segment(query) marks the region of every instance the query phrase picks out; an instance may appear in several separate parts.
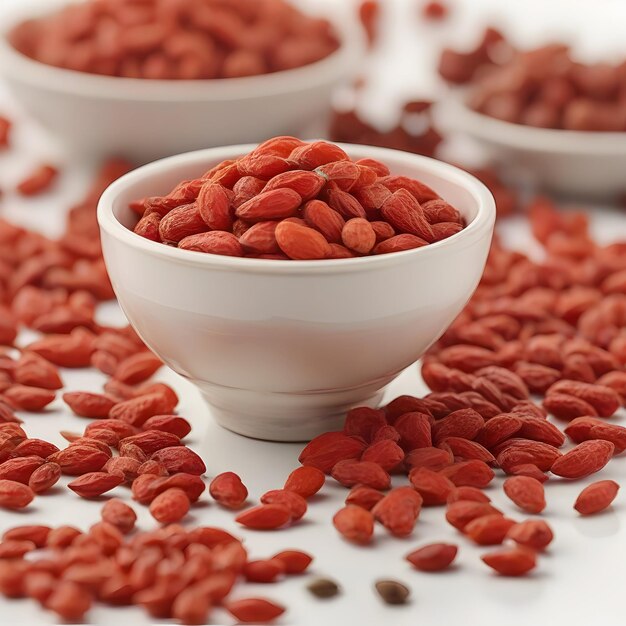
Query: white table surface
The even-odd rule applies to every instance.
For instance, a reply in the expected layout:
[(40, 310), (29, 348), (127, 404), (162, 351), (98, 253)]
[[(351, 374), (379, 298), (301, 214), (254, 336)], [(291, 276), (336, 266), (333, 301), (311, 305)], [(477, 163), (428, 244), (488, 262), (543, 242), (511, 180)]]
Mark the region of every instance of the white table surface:
[[(304, 588), (310, 577), (293, 577), (275, 585), (247, 585), (236, 590), (235, 596), (262, 595), (286, 604), (289, 612), (276, 623), (302, 626), (346, 624), (447, 626), (452, 624), (577, 626), (592, 623), (604, 626), (624, 624), (623, 586), (626, 573), (626, 489), (612, 510), (593, 518), (581, 519), (571, 508), (577, 494), (588, 481), (546, 483), (548, 506), (542, 517), (551, 523), (557, 538), (531, 577), (515, 580), (496, 577), (478, 558), (485, 549), (475, 548), (444, 521), (442, 507), (423, 510), (413, 536), (404, 540), (392, 539), (379, 527), (372, 547), (358, 548), (341, 541), (331, 524), (332, 514), (341, 506), (346, 490), (330, 482), (312, 502), (305, 520), (284, 532), (242, 532), (233, 521), (233, 516), (207, 500), (187, 517), (188, 524), (220, 525), (245, 537), (251, 555), (260, 558), (287, 547), (301, 547), (316, 556), (310, 574), (335, 578), (341, 585), (344, 593), (331, 601), (315, 601)], [(458, 0), (453, 6), (455, 13), (450, 23), (426, 30), (411, 14), (416, 3), (405, 0), (384, 0), (390, 9), (380, 53), (370, 61), (371, 81), (363, 109), (383, 121), (392, 117), (393, 105), (404, 97), (429, 95), (436, 86), (430, 70), (435, 55), (428, 48), (449, 40), (470, 42), (477, 27), (496, 15), (500, 24), (514, 23), (520, 40), (535, 44), (553, 32), (574, 35), (589, 56), (601, 56), (622, 47), (626, 3), (621, 0), (576, 0), (526, 1)], [(217, 427), (195, 389), (165, 367), (158, 377), (174, 386), (182, 398), (179, 410), (194, 426), (191, 444), (206, 460), (209, 476), (229, 469), (240, 473), (253, 498), (279, 486), (296, 465), (301, 445), (264, 443), (243, 438)], [(57, 191), (25, 202), (7, 193), (0, 202), (0, 215), (50, 234), (60, 233), (64, 210), (82, 195), (92, 167), (83, 163), (66, 163)], [(54, 526), (69, 523), (85, 528), (98, 520), (101, 503), (83, 500), (59, 487), (48, 496), (40, 497), (23, 513), (0, 511), (0, 531), (19, 524), (44, 523)], [(14, 150), (0, 155), (0, 188), (5, 188), (48, 155), (63, 163), (63, 156), (33, 124), (21, 118), (0, 85), (0, 110), (17, 119)], [(457, 542), (461, 549), (455, 568), (446, 574), (423, 574), (412, 570), (402, 558), (409, 550), (432, 541)], [(73, 417), (58, 399), (45, 414), (22, 414), (28, 434), (64, 445), (59, 430), (82, 430), (87, 421)], [(8, 601), (0, 598), (0, 625), (57, 624), (55, 617), (28, 600)], [(377, 578), (396, 578), (412, 588), (412, 603), (403, 607), (385, 607), (371, 588)], [(111, 609), (97, 604), (88, 615), (89, 624), (154, 624), (141, 609)], [(626, 220), (622, 211), (595, 209), (592, 213), (594, 233), (603, 240), (626, 239)], [(99, 390), (105, 378), (93, 370), (67, 370), (62, 373), (67, 390)], [(427, 392), (414, 366), (401, 375), (388, 389), (390, 399), (402, 393), (420, 394)], [(508, 241), (525, 250), (532, 244), (522, 220), (515, 218), (502, 227)], [(487, 491), (497, 506), (516, 519), (523, 517), (501, 493), (499, 478)], [(620, 481), (626, 474), (626, 460), (617, 458), (600, 476)], [(99, 313), (103, 321), (123, 321), (115, 304), (105, 304)], [(154, 523), (144, 506), (136, 505), (140, 528), (153, 528)], [(217, 610), (211, 615), (211, 624), (232, 624), (232, 618)], [(1, 0), (1, 10), (27, 0)], [(118, 487), (112, 494), (130, 500), (128, 490)]]

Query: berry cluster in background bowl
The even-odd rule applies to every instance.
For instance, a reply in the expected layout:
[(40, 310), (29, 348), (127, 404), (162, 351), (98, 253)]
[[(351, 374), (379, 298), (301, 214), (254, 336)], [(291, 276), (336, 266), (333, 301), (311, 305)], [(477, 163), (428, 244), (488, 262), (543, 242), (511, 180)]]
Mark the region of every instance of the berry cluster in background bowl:
[(166, 3), (153, 0), (136, 3), (121, 2), (117, 0), (91, 0), (69, 6), (39, 18), (25, 20), (14, 27), (9, 34), (9, 41), (18, 52), (44, 64), (88, 73), (131, 78), (156, 79), (199, 79), (232, 78), (259, 75), (305, 66), (325, 58), (338, 48), (339, 42), (329, 21), (306, 15), (283, 0), (232, 0), (226, 3), (215, 0), (187, 0)]
[(238, 257), (293, 260), (334, 259), (395, 252), (422, 247), (450, 237), (463, 229), (464, 221), (457, 209), (443, 199), (430, 187), (413, 178), (392, 175), (385, 163), (369, 158), (352, 160), (341, 147), (324, 141), (307, 143), (293, 137), (278, 137), (266, 141), (244, 156), (222, 162), (197, 179), (182, 181), (166, 195), (138, 199), (129, 206), (141, 216), (134, 229), (135, 233), (150, 240), (187, 250)]
[(528, 50), (519, 50), (496, 29), (487, 29), (480, 44), (472, 51), (462, 53), (448, 48), (442, 52), (438, 69), (442, 77), (452, 83), (469, 85), (470, 91), (468, 105), (477, 112), (505, 121), (534, 127), (580, 131), (596, 131), (613, 132), (626, 131), (626, 60), (615, 63), (602, 62), (587, 64), (575, 60), (569, 46), (562, 43), (554, 43)]

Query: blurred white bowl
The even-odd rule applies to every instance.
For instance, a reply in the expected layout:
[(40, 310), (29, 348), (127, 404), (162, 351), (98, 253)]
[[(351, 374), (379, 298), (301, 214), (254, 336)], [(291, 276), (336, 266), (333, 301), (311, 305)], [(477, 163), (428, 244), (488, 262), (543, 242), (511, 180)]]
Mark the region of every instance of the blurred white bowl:
[[(300, 68), (251, 77), (207, 80), (150, 80), (102, 76), (58, 68), (33, 60), (14, 49), (6, 39), (13, 26), (25, 19), (41, 16), (66, 5), (67, 1), (54, 0), (40, 5), (28, 3), (10, 16), (3, 14), (0, 36), (0, 73), (6, 80), (19, 103), (45, 127), (54, 133), (70, 151), (83, 155), (98, 157), (118, 155), (140, 162), (201, 148), (262, 140), (275, 135), (295, 134), (330, 110), (332, 92), (336, 86), (351, 75), (359, 59), (362, 48), (362, 34), (355, 21), (346, 18), (345, 7), (338, 6), (324, 15), (333, 23), (341, 42), (339, 49), (320, 61)], [(315, 0), (297, 3), (313, 9)]]
[(626, 132), (593, 132), (538, 128), (499, 120), (472, 110), (457, 95), (451, 95), (439, 104), (436, 110), (436, 118), (439, 126), (447, 131), (463, 133), (482, 144), (496, 163), (521, 176), (530, 183), (556, 192), (593, 198), (609, 198), (626, 191)]
[(421, 248), (387, 255), (338, 260), (288, 261), (236, 258), (181, 250), (141, 238), (130, 230), (136, 221), (127, 204), (136, 198), (167, 193), (179, 180), (193, 178), (219, 162), (245, 154), (254, 147), (249, 145), (209, 149), (164, 159), (131, 172), (112, 184), (101, 197), (98, 212), (105, 261), (119, 301), (130, 322), (148, 346), (178, 373), (194, 382), (201, 389), (219, 423), (238, 433), (264, 439), (288, 441), (305, 440), (325, 430), (340, 428), (347, 409), (358, 404), (376, 405), (386, 385), (415, 360), (442, 334), (471, 296), (481, 276), (490, 244), (495, 216), (494, 200), (487, 189), (471, 175), (443, 162), (403, 152), (362, 146), (343, 145), (352, 158), (374, 157), (386, 163), (394, 173), (416, 177), (432, 187), (461, 211), (469, 226), (446, 240)]

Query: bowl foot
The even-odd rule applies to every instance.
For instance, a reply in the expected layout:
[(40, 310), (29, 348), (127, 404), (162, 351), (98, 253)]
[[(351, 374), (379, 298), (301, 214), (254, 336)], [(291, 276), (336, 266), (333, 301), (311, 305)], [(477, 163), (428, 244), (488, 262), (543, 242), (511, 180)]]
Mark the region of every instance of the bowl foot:
[(284, 393), (251, 391), (224, 387), (202, 382), (196, 382), (200, 389), (214, 419), (223, 427), (236, 433), (249, 437), (268, 441), (297, 442), (308, 441), (323, 432), (342, 429), (347, 410), (355, 406), (378, 406), (383, 396), (383, 390), (364, 387), (358, 389), (311, 393)]

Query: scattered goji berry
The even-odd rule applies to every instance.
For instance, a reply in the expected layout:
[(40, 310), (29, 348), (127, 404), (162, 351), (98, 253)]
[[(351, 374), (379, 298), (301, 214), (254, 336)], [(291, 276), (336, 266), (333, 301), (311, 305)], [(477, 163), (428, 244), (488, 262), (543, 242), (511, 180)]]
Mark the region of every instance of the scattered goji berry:
[(606, 509), (613, 501), (617, 495), (620, 486), (614, 481), (610, 480), (602, 480), (591, 484), (584, 488), (578, 496), (573, 507), (582, 515), (590, 515)]
[(410, 562), (412, 566), (421, 571), (431, 572), (444, 570), (450, 566), (456, 557), (458, 550), (457, 546), (450, 544), (436, 543), (424, 546), (408, 554), (405, 558)]
[(536, 566), (536, 559), (534, 551), (524, 548), (511, 548), (486, 554), (481, 557), (482, 560), (499, 574), (506, 576), (521, 576), (526, 574)]

